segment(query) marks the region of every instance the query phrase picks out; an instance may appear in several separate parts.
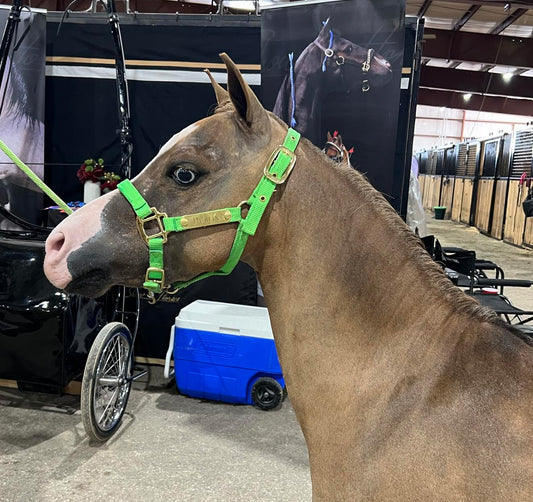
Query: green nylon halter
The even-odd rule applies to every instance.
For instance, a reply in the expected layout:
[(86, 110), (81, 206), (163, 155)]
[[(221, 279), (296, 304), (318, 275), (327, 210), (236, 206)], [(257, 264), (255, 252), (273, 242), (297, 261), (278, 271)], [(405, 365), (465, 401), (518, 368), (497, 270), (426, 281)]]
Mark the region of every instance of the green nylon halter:
[[(168, 217), (166, 213), (159, 212), (155, 207), (151, 207), (129, 180), (122, 181), (117, 187), (130, 204), (137, 216), (137, 225), (139, 233), (149, 248), (149, 266), (147, 270), (143, 287), (153, 294), (165, 291), (172, 294), (189, 285), (213, 275), (226, 275), (232, 272), (242, 255), (248, 238), (254, 235), (264, 212), (277, 186), (285, 182), (293, 168), (296, 160), (294, 153), (301, 135), (293, 129), (289, 129), (284, 141), (272, 154), (264, 169), (263, 176), (248, 200), (234, 207), (175, 217)], [(231, 250), (225, 264), (218, 270), (205, 272), (189, 280), (166, 285), (163, 255), (163, 245), (167, 242), (168, 233), (234, 222), (239, 223)], [(149, 221), (153, 227), (157, 224), (157, 231), (148, 234), (145, 226)], [(245, 218), (241, 214), (242, 205), (247, 205), (249, 209)]]

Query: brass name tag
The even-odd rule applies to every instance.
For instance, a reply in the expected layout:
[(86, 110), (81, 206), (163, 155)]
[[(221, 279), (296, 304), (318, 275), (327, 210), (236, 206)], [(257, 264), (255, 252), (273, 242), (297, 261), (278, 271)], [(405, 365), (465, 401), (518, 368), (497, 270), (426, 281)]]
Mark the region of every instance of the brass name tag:
[(190, 229), (222, 224), (230, 222), (231, 218), (231, 211), (227, 210), (219, 210), (183, 216), (181, 219), (181, 226), (186, 229)]

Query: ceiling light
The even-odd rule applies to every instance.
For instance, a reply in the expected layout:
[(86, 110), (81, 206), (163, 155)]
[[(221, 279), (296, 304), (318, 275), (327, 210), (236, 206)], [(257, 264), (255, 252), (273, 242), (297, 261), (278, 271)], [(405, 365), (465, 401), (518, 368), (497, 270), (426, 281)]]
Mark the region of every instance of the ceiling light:
[(463, 94), (463, 97), (464, 101), (468, 102), (471, 99), (472, 95), (471, 93), (467, 93)]
[(511, 72), (507, 72), (502, 75), (502, 77), (505, 82), (509, 82), (513, 77), (513, 73)]

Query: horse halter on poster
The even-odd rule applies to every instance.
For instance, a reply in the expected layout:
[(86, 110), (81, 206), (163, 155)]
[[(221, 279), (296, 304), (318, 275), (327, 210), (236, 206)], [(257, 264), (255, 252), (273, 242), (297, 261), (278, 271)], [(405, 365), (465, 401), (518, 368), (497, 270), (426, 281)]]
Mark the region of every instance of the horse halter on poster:
[[(340, 67), (346, 65), (359, 66), (359, 64), (348, 59), (334, 51), (332, 47), (333, 43), (333, 35), (330, 31), (331, 36), (329, 47), (325, 47), (319, 43), (316, 39), (312, 42), (324, 53), (326, 59), (331, 59)], [(370, 70), (372, 61), (374, 58), (375, 51), (372, 47), (367, 50), (367, 55), (366, 60), (363, 61), (360, 66), (363, 77), (361, 88), (362, 93), (370, 90), (370, 84), (369, 79), (365, 78)]]

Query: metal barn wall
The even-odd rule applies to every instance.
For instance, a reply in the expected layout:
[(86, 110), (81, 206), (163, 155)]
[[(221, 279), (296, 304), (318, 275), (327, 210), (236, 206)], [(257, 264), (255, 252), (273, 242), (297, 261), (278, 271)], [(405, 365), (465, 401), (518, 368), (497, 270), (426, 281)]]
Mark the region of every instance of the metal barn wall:
[[(435, 205), (447, 206), (446, 218), (474, 226), (487, 235), (518, 245), (533, 246), (533, 218), (526, 218), (522, 208), (522, 203), (528, 194), (525, 179), (533, 177), (533, 125), (518, 131), (461, 143), (445, 148), (426, 150), (417, 153), (416, 157), (424, 168), (420, 170), (420, 182), (425, 210), (432, 210)], [(435, 175), (438, 163), (439, 152), (445, 152), (444, 170), (439, 182)], [(451, 197), (448, 192), (453, 183), (453, 189)]]

